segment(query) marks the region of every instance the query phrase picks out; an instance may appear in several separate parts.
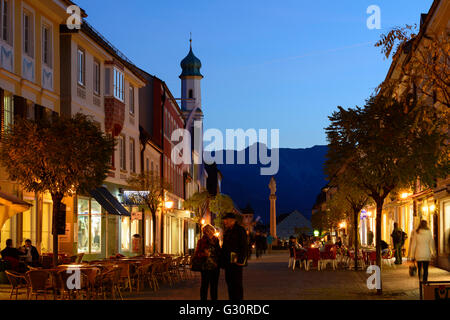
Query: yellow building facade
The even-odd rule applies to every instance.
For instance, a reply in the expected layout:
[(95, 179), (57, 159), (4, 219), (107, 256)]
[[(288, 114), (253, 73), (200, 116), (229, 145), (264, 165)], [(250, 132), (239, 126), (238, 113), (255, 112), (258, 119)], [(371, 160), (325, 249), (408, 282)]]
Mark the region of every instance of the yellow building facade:
[[(60, 52), (59, 31), (60, 25), (66, 23), (68, 18), (67, 9), (73, 2), (65, 0), (0, 0), (1, 19), (0, 28), (0, 75), (1, 127), (2, 134), (13, 123), (15, 117), (20, 116), (32, 119), (39, 119), (46, 114), (60, 113)], [(24, 192), (18, 184), (9, 180), (5, 168), (0, 168), (0, 187), (2, 192), (22, 199), (32, 205), (29, 210), (15, 215), (6, 221), (1, 228), (1, 236), (0, 241), (2, 249), (7, 239), (13, 239), (14, 246), (22, 245), (25, 239), (31, 239), (40, 252), (52, 252), (52, 201), (49, 195)], [(69, 202), (66, 210), (72, 210)]]

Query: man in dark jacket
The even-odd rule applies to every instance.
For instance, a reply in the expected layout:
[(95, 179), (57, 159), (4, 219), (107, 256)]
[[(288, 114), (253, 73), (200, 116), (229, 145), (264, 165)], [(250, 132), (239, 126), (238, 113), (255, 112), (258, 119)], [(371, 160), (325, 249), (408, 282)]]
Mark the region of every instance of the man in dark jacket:
[(27, 264), (29, 264), (33, 266), (38, 266), (40, 258), (37, 248), (33, 246), (31, 240), (27, 239), (25, 242), (25, 247), (24, 247), (26, 254), (26, 260)]
[(236, 218), (234, 213), (226, 213), (223, 219), (225, 230), (223, 239), (222, 254), (222, 265), (225, 270), (225, 278), (227, 283), (229, 298), (231, 300), (243, 300), (243, 267), (247, 265), (248, 250), (247, 235), (245, 230), (243, 227), (236, 223)]

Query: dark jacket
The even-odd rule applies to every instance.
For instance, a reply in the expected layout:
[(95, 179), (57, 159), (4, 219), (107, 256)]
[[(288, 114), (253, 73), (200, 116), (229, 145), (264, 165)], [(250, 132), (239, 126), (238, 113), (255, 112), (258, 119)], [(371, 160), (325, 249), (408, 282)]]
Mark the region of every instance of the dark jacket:
[(224, 234), (223, 241), (222, 249), (221, 262), (222, 267), (226, 268), (231, 265), (231, 253), (234, 252), (237, 256), (237, 263), (242, 264), (246, 264), (247, 259), (248, 255), (248, 238), (245, 229), (241, 226), (239, 224), (235, 223), (231, 229), (227, 229)]
[[(220, 254), (221, 250), (218, 238), (214, 236), (211, 240), (205, 235), (198, 241), (194, 256), (204, 258), (202, 265), (202, 270), (206, 271), (211, 270), (218, 269), (219, 265)], [(209, 252), (209, 255), (206, 253)]]
[(19, 257), (24, 254), (19, 250), (17, 248), (11, 247), (6, 247), (5, 249), (0, 252), (0, 255), (1, 253), (3, 259), (7, 257), (11, 257), (15, 259), (19, 260)]
[[(37, 248), (33, 246), (30, 247), (32, 259), (33, 263), (35, 263), (39, 262), (39, 258), (40, 258)], [(25, 247), (25, 250), (27, 250), (29, 249)]]

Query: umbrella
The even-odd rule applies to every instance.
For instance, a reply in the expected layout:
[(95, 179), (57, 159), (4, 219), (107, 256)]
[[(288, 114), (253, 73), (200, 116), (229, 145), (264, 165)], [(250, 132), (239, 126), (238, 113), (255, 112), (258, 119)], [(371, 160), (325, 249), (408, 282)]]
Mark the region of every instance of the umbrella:
[(6, 221), (12, 217), (17, 214), (28, 210), (32, 205), (20, 199), (15, 196), (1, 192), (0, 193), (0, 230)]

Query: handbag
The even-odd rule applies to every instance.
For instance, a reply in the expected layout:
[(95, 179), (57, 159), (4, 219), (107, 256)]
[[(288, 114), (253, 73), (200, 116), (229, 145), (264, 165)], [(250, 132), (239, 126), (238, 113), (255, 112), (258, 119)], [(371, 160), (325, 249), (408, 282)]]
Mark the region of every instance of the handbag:
[(413, 264), (409, 266), (409, 274), (412, 278), (413, 277), (415, 276), (417, 272), (417, 268), (415, 264), (415, 262), (413, 262)]
[(194, 256), (192, 260), (191, 269), (192, 271), (199, 272), (203, 271), (203, 269), (205, 261), (205, 257), (195, 256)]

